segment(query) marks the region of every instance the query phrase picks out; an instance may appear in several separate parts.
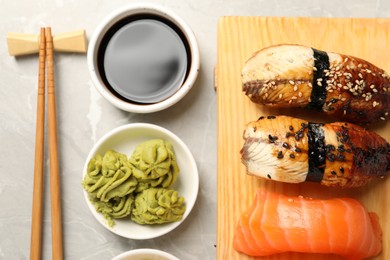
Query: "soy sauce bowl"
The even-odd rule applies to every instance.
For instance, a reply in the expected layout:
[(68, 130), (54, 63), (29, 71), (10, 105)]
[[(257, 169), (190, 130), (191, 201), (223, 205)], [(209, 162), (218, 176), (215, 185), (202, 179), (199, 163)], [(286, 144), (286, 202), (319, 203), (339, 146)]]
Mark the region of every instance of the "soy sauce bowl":
[[(200, 64), (199, 51), (196, 39), (191, 29), (178, 15), (162, 6), (152, 3), (134, 3), (125, 6), (109, 14), (98, 26), (91, 38), (89, 45), (87, 57), (89, 71), (94, 85), (101, 95), (116, 107), (129, 112), (140, 113), (151, 113), (165, 109), (179, 102), (189, 91), (193, 87), (198, 75)], [(136, 42), (141, 40), (145, 38), (145, 42)], [(155, 54), (160, 54), (158, 58)], [(171, 56), (167, 56), (171, 52)]]

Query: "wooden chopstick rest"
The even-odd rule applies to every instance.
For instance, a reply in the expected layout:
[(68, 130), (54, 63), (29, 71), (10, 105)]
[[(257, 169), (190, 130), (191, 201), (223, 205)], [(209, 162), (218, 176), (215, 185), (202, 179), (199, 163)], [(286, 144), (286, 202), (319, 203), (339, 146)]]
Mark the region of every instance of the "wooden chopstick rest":
[[(33, 34), (24, 34), (12, 32), (8, 32), (7, 35), (7, 43), (8, 47), (9, 55), (14, 56), (18, 56), (38, 53), (39, 49), (39, 40), (40, 36)], [(85, 30), (79, 30), (71, 32), (63, 33), (53, 36), (54, 50), (56, 52), (61, 52), (84, 53), (87, 51), (87, 42)]]

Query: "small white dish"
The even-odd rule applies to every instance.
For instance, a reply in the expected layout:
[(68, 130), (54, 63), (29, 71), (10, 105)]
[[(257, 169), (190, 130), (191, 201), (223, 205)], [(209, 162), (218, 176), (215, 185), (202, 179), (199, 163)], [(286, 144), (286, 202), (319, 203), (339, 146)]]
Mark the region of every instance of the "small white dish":
[(154, 249), (136, 249), (121, 254), (113, 258), (112, 260), (163, 260), (179, 260), (178, 258), (166, 252)]
[(199, 185), (199, 177), (196, 163), (190, 151), (181, 139), (167, 129), (152, 124), (142, 123), (133, 123), (115, 128), (103, 136), (93, 147), (86, 160), (83, 171), (83, 179), (86, 173), (89, 161), (97, 154), (104, 155), (105, 152), (111, 149), (124, 154), (130, 157), (137, 145), (145, 141), (158, 138), (163, 139), (171, 143), (174, 149), (180, 170), (177, 180), (173, 185), (172, 188), (178, 191), (179, 195), (184, 197), (186, 205), (186, 210), (181, 221), (163, 224), (151, 225), (140, 225), (133, 222), (130, 218), (116, 219), (114, 227), (109, 227), (106, 220), (103, 215), (97, 212), (89, 200), (87, 192), (83, 190), (85, 199), (89, 208), (96, 219), (106, 228), (116, 234), (126, 238), (139, 240), (155, 238), (164, 235), (177, 227), (186, 219), (193, 207), (197, 197)]
[[(98, 26), (92, 36), (89, 43), (87, 57), (88, 66), (92, 81), (94, 85), (101, 95), (111, 103), (118, 108), (129, 112), (140, 113), (151, 113), (166, 109), (180, 101), (189, 91), (194, 85), (198, 75), (200, 66), (200, 57), (198, 44), (194, 34), (191, 29), (184, 20), (175, 13), (168, 9), (160, 5), (153, 3), (148, 3), (140, 2), (138, 3), (132, 3), (116, 10), (108, 15)], [(177, 86), (177, 91), (170, 96), (158, 102), (152, 103), (139, 103), (126, 100), (115, 95), (105, 83), (104, 76), (102, 76), (99, 70), (98, 57), (99, 49), (106, 34), (109, 34), (110, 29), (123, 21), (132, 17), (137, 17), (141, 15), (150, 15), (160, 17), (168, 21), (178, 28), (183, 36), (188, 47), (189, 52), (187, 62), (189, 62), (188, 69), (184, 82), (180, 80), (180, 86)]]

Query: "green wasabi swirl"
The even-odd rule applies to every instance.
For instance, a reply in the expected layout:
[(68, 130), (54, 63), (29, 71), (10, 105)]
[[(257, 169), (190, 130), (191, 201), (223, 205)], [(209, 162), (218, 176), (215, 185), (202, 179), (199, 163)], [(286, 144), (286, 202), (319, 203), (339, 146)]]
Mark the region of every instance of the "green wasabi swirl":
[(134, 205), (131, 215), (131, 219), (135, 222), (139, 224), (159, 224), (177, 221), (181, 220), (186, 209), (184, 202), (184, 198), (180, 196), (177, 191), (171, 189), (157, 188), (149, 188), (136, 195)]
[(171, 186), (176, 180), (179, 172), (179, 168), (177, 163), (176, 158), (172, 145), (164, 140), (158, 139), (154, 139), (142, 143), (137, 146), (129, 161), (134, 166), (133, 173), (138, 180), (138, 184), (136, 192), (140, 192), (151, 187), (160, 187), (167, 188)]
[(129, 216), (133, 208), (134, 202), (134, 195), (130, 194), (123, 197), (117, 197), (113, 198), (107, 202), (104, 202), (98, 199), (96, 199), (90, 198), (91, 203), (93, 204), (97, 212), (100, 212), (107, 220), (108, 224), (111, 228), (115, 223), (113, 219), (117, 219), (122, 218)]
[(179, 171), (175, 153), (171, 144), (162, 139), (154, 139), (139, 144), (135, 149), (130, 159), (125, 155), (112, 150), (107, 151), (103, 156), (98, 154), (89, 161), (86, 174), (82, 182), (83, 188), (87, 191), (90, 200), (97, 212), (101, 213), (107, 220), (108, 225), (111, 227), (115, 224), (114, 219), (123, 218), (130, 215), (133, 221), (140, 224), (157, 224), (177, 221), (181, 220), (186, 208), (184, 204), (184, 198), (179, 196), (177, 191), (168, 188), (176, 181)]

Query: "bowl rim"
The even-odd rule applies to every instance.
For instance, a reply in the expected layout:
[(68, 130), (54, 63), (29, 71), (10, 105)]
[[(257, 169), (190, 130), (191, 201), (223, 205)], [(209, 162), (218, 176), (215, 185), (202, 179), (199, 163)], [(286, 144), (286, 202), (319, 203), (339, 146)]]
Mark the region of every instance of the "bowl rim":
[[(179, 16), (177, 14), (161, 5), (154, 3), (130, 3), (113, 11), (104, 18), (95, 30), (89, 42), (87, 54), (87, 62), (88, 68), (93, 84), (100, 94), (111, 103), (118, 108), (129, 112), (140, 113), (150, 113), (160, 111), (173, 105), (180, 101), (189, 91), (195, 83), (199, 73), (200, 65), (200, 57), (198, 43), (192, 30), (186, 22)], [(173, 95), (157, 103), (141, 104), (127, 102), (117, 97), (105, 87), (99, 75), (96, 61), (97, 57), (97, 52), (102, 38), (106, 32), (114, 23), (127, 16), (134, 14), (140, 13), (140, 12), (160, 15), (174, 23), (182, 32), (187, 39), (190, 50), (191, 62), (188, 74), (181, 86)]]
[(124, 257), (132, 256), (136, 256), (138, 254), (149, 254), (166, 257), (167, 258), (170, 260), (179, 260), (177, 257), (169, 253), (157, 249), (145, 248), (139, 248), (141, 249), (136, 249), (121, 253), (121, 254), (116, 256), (111, 260), (120, 260)]
[(147, 235), (141, 236), (130, 236), (126, 234), (109, 227), (102, 219), (104, 216), (97, 212), (88, 197), (88, 193), (82, 188), (82, 193), (83, 191), (85, 201), (92, 214), (99, 223), (114, 234), (130, 239), (137, 240), (143, 240), (155, 238), (162, 236), (172, 231), (184, 222), (191, 212), (196, 202), (199, 191), (199, 173), (196, 162), (189, 148), (179, 137), (169, 130), (163, 127), (149, 123), (129, 123), (112, 129), (105, 134), (94, 144), (87, 157), (83, 167), (82, 177), (82, 181), (87, 171), (88, 163), (91, 159), (105, 142), (119, 133), (132, 129), (134, 130), (139, 129), (150, 129), (153, 131), (159, 132), (167, 136), (179, 144), (181, 148), (188, 157), (190, 161), (185, 163), (195, 172), (193, 176), (195, 183), (191, 184), (195, 191), (193, 195), (193, 199), (190, 204), (187, 197), (186, 199), (186, 210), (181, 220), (174, 222), (163, 224), (165, 225), (169, 225), (169, 227), (162, 231)]

